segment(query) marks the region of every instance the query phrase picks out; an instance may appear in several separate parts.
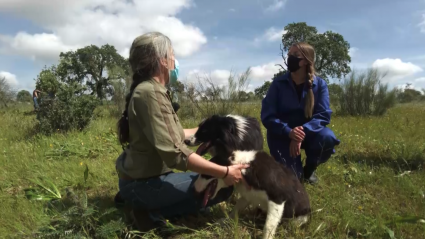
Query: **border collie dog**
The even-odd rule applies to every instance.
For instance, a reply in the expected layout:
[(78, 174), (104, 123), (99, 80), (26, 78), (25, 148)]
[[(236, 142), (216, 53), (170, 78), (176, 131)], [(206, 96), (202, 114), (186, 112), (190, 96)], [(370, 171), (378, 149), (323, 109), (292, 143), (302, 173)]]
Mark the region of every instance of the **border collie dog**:
[(264, 141), (261, 130), (260, 124), (257, 119), (250, 117), (246, 117), (235, 115), (230, 115), (224, 116), (214, 115), (202, 121), (198, 126), (197, 132), (191, 137), (185, 140), (185, 144), (192, 146), (199, 146), (196, 154), (203, 155), (208, 152), (213, 156), (215, 156), (215, 141), (219, 139), (227, 144), (231, 148), (235, 150), (262, 150)]
[[(235, 185), (235, 190), (241, 195), (230, 215), (234, 217), (235, 213), (244, 209), (250, 205), (258, 207), (263, 211), (267, 212), (266, 222), (263, 229), (263, 238), (273, 239), (277, 228), (282, 219), (294, 219), (300, 226), (308, 221), (311, 210), (308, 194), (301, 183), (293, 172), (285, 166), (275, 161), (273, 157), (263, 151), (263, 139), (259, 122), (254, 118), (230, 115), (220, 116), (215, 115), (201, 122), (197, 132), (192, 138), (185, 141), (186, 144), (193, 146), (201, 144), (195, 153), (203, 155), (207, 152), (211, 153), (213, 157), (210, 161), (223, 166), (230, 166), (236, 164), (250, 164), (249, 168), (242, 170), (242, 174), (250, 189), (241, 183)], [(203, 193), (203, 205), (205, 206), (209, 199), (213, 199), (221, 188), (227, 187), (222, 179), (214, 178), (210, 176), (200, 174), (194, 184), (196, 193)]]

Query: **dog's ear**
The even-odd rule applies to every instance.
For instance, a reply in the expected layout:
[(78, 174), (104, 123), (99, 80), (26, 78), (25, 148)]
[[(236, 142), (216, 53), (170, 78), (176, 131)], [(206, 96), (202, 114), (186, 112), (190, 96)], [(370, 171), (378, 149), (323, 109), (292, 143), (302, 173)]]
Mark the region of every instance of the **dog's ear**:
[(236, 134), (236, 125), (232, 124), (228, 117), (222, 116), (217, 116), (217, 121), (221, 128), (225, 130), (231, 134)]
[(233, 131), (235, 132), (230, 131), (230, 129), (227, 131), (231, 133), (225, 133), (223, 136), (223, 142), (227, 143), (226, 144), (226, 147), (230, 149), (230, 150), (235, 148), (237, 144), (238, 136), (236, 134), (236, 130)]
[(236, 130), (236, 125), (230, 125), (229, 128), (229, 132), (233, 135), (235, 135), (237, 133)]

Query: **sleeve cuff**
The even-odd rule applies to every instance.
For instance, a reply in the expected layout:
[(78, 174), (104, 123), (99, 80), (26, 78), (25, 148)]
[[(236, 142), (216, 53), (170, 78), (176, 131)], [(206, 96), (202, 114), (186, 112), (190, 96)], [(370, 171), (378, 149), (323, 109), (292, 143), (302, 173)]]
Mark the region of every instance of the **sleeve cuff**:
[(290, 127), (286, 126), (283, 130), (284, 134), (289, 137), (289, 133), (290, 133), (292, 129)]
[(176, 163), (175, 167), (177, 170), (184, 171), (184, 172), (187, 171), (188, 167), (187, 169), (188, 158), (193, 152), (194, 154), (193, 150), (192, 150), (187, 147), (183, 143), (175, 144), (175, 145), (181, 152), (181, 153), (176, 159)]

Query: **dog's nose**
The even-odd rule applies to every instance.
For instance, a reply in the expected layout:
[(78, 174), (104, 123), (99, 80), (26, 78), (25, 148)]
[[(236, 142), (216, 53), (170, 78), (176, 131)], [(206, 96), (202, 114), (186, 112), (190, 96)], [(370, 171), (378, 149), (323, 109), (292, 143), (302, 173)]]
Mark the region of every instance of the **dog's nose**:
[(189, 145), (190, 144), (190, 140), (189, 139), (185, 139), (184, 142), (185, 144)]

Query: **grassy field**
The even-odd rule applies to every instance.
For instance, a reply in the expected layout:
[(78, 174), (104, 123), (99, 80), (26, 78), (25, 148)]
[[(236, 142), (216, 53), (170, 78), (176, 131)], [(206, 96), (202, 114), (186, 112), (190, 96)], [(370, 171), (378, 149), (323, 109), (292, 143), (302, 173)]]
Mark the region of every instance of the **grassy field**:
[[(65, 134), (59, 132), (49, 137), (32, 134), (35, 117), (29, 104), (0, 111), (0, 238), (47, 238), (50, 233), (54, 239), (78, 232), (86, 238), (100, 237), (116, 232), (117, 236), (112, 238), (136, 237), (155, 238), (261, 238), (258, 232), (262, 230), (262, 222), (247, 211), (233, 224), (224, 227), (213, 223), (230, 212), (231, 204), (217, 205), (210, 214), (189, 218), (170, 224), (167, 230), (155, 231), (145, 235), (137, 234), (124, 224), (121, 212), (113, 210), (113, 198), (118, 189), (114, 161), (122, 150), (117, 142), (115, 132), (116, 120), (111, 118), (105, 110), (100, 110), (101, 115), (85, 131)], [(314, 212), (311, 223), (302, 228), (294, 228), (288, 225), (281, 225), (277, 238), (425, 238), (425, 221), (417, 220), (425, 217), (425, 105), (409, 104), (393, 108), (382, 118), (333, 117), (330, 126), (341, 141), (336, 155), (318, 169), (319, 184), (315, 186), (306, 185)], [(184, 127), (195, 127), (198, 120), (181, 118)], [(250, 106), (250, 114), (259, 118), (260, 104)], [(39, 184), (54, 190), (48, 191), (40, 189)], [(46, 200), (30, 200), (26, 195), (41, 199)], [(61, 198), (51, 202), (50, 198)]]

